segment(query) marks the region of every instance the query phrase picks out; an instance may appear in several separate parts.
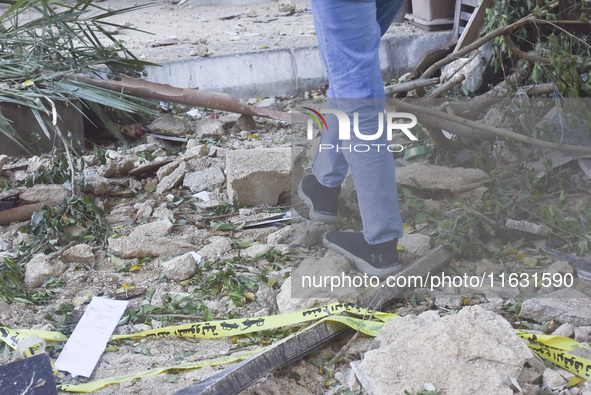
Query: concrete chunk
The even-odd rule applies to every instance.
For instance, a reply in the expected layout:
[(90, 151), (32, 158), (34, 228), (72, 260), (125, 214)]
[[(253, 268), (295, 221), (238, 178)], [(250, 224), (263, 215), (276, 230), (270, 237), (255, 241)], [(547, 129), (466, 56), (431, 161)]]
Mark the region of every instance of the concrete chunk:
[(121, 258), (126, 259), (149, 257), (154, 257), (175, 255), (192, 251), (195, 249), (195, 246), (182, 240), (163, 237), (145, 237), (139, 238), (124, 236), (125, 237), (113, 238), (108, 239), (108, 252)]
[(193, 192), (198, 192), (209, 188), (213, 188), (221, 186), (225, 180), (224, 174), (220, 168), (216, 166), (212, 166), (207, 168), (186, 174), (182, 185), (188, 188)]
[(167, 219), (163, 219), (165, 220), (156, 221), (138, 226), (133, 230), (129, 236), (133, 238), (150, 237), (162, 237), (167, 235), (173, 226), (172, 222)]
[(104, 177), (108, 178), (115, 177), (121, 177), (126, 175), (130, 170), (134, 168), (135, 164), (136, 157), (131, 155), (127, 156), (119, 156), (111, 157), (107, 156), (106, 164), (104, 170)]
[(186, 280), (190, 278), (195, 274), (196, 262), (191, 253), (187, 253), (177, 257), (165, 262), (161, 266), (163, 275), (167, 278), (178, 282)]
[(425, 383), (430, 383), (445, 394), (474, 394), (486, 392), (492, 394), (513, 394), (507, 381), (507, 377), (517, 377), (524, 364), (532, 355), (525, 342), (518, 337), (509, 323), (503, 317), (477, 306), (464, 308), (457, 314), (439, 318), (435, 315), (408, 316), (395, 319), (386, 324), (377, 339), (381, 347), (367, 352), (362, 362), (353, 368), (367, 394), (383, 394), (392, 393), (392, 389), (403, 389), (412, 393), (423, 391)]
[(291, 152), (290, 148), (267, 148), (259, 149), (227, 151), (227, 167), (228, 195), (231, 200), (247, 205), (275, 205), (279, 202), (281, 195), (290, 191), (290, 174)]
[(61, 185), (53, 184), (36, 184), (30, 188), (20, 194), (20, 199), (28, 203), (47, 202), (62, 202), (69, 192)]
[(156, 191), (157, 195), (161, 195), (169, 191), (173, 188), (181, 184), (186, 173), (190, 169), (186, 162), (181, 162), (176, 169), (169, 174), (162, 178), (157, 187)]
[(523, 302), (520, 311), (519, 317), (533, 320), (537, 322), (543, 322), (548, 319), (553, 319), (561, 323), (570, 323), (576, 326), (587, 326), (591, 325), (591, 305), (589, 296), (575, 289), (569, 288), (565, 288), (545, 295), (541, 297), (529, 299)]
[(452, 192), (460, 190), (469, 185), (484, 181), (489, 179), (488, 174), (479, 169), (474, 169), (457, 167), (451, 168), (452, 167), (437, 166), (420, 163), (415, 163), (404, 167), (398, 167), (396, 171), (396, 178), (398, 184), (414, 188), (418, 185), (423, 189), (435, 191), (450, 191)]
[(42, 285), (45, 280), (51, 277), (58, 277), (66, 270), (66, 265), (60, 261), (51, 261), (47, 255), (39, 254), (33, 257), (26, 265), (25, 277), (24, 279), (25, 285), (29, 288), (36, 288)]
[(170, 114), (166, 114), (152, 122), (152, 123), (148, 125), (148, 130), (153, 133), (169, 136), (180, 137), (185, 137), (188, 131), (188, 129), (183, 120)]
[(71, 247), (64, 251), (61, 258), (67, 263), (73, 262), (80, 263), (92, 263), (95, 259), (95, 257), (90, 246), (86, 244), (78, 244)]

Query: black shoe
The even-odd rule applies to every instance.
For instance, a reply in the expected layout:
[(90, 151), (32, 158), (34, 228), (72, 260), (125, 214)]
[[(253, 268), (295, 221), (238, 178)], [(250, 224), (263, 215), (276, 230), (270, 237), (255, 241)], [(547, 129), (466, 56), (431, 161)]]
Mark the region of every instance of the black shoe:
[(361, 233), (355, 232), (347, 232), (331, 231), (324, 235), (324, 245), (329, 248), (344, 255), (357, 269), (371, 276), (375, 276), (382, 279), (401, 271), (402, 267), (398, 259), (398, 254), (396, 249), (397, 239), (390, 241), (374, 245), (368, 244)]
[(312, 173), (303, 178), (298, 187), (298, 195), (302, 201), (310, 208), (309, 215), (311, 220), (314, 221), (333, 224), (338, 222), (337, 208), (338, 198), (341, 190), (340, 186), (333, 188), (326, 187), (320, 184)]

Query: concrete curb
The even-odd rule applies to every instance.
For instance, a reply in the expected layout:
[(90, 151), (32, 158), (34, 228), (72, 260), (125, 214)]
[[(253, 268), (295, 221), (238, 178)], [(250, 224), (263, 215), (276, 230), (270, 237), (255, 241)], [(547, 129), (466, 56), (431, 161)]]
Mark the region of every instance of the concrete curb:
[[(147, 79), (151, 81), (170, 84), (174, 86), (196, 88), (227, 93), (236, 98), (275, 96), (297, 94), (328, 83), (318, 46), (266, 50), (201, 58), (191, 58), (163, 63), (161, 67), (153, 66), (145, 67), (148, 74)], [(384, 37), (380, 50), (380, 62), (384, 79), (395, 78), (410, 70), (425, 52), (451, 41), (452, 31), (420, 33)]]

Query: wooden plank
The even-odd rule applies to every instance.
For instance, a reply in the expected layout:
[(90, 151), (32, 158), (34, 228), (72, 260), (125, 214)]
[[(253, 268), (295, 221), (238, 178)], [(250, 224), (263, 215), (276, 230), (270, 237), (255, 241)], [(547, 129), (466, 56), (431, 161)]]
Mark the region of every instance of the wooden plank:
[[(229, 395), (239, 393), (265, 374), (294, 362), (328, 343), (336, 337), (346, 332), (349, 328), (332, 323), (325, 322), (311, 327), (242, 362), (225, 369), (209, 378), (175, 393), (175, 395)], [(420, 276), (424, 278), (430, 273), (435, 274), (442, 270), (452, 257), (452, 253), (444, 247), (440, 246), (432, 250), (425, 256), (419, 259), (409, 267), (396, 276)], [(379, 286), (361, 302), (360, 306), (372, 309), (382, 308), (392, 303), (410, 289), (409, 287), (399, 288), (383, 287)]]
[(457, 40), (455, 39), (450, 42), (425, 53), (417, 63), (414, 68), (412, 74), (414, 79), (419, 76), (431, 66), (431, 65), (444, 58), (451, 53), (456, 45)]
[(469, 20), (459, 39), (457, 44), (454, 50), (456, 52), (461, 49), (465, 46), (475, 41), (479, 37), (481, 30), (484, 25), (486, 17), (486, 9), (491, 7), (493, 3), (493, 0), (482, 0), (482, 1), (475, 10)]
[(462, 6), (462, 0), (456, 0), (456, 4), (455, 9), (454, 18), (453, 37), (457, 39), (460, 35), (459, 29), (460, 27), (460, 18)]

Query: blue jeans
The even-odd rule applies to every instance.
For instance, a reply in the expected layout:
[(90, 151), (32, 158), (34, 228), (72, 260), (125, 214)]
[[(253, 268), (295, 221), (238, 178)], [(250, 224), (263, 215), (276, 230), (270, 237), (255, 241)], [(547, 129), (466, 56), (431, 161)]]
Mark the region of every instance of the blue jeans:
[[(377, 138), (370, 141), (358, 137), (353, 130), (353, 113), (359, 113), (359, 132), (366, 135), (375, 134), (378, 128), (378, 114), (383, 117), (385, 98), (379, 59), (380, 38), (388, 28), (402, 4), (402, 0), (311, 0), (318, 42), (328, 74), (329, 82), (327, 109), (340, 109), (351, 116), (351, 140), (339, 140), (337, 117), (329, 114), (325, 116), (329, 129), (322, 132), (320, 143), (327, 147), (331, 145), (342, 149), (318, 150), (312, 168), (319, 182), (326, 187), (335, 187), (341, 185), (350, 169), (356, 189), (363, 226), (363, 236), (369, 244), (378, 244), (402, 237), (403, 223), (399, 212), (393, 153), (382, 147), (389, 144), (385, 131)], [(356, 152), (355, 147), (365, 151), (365, 146), (371, 146), (369, 152)]]

